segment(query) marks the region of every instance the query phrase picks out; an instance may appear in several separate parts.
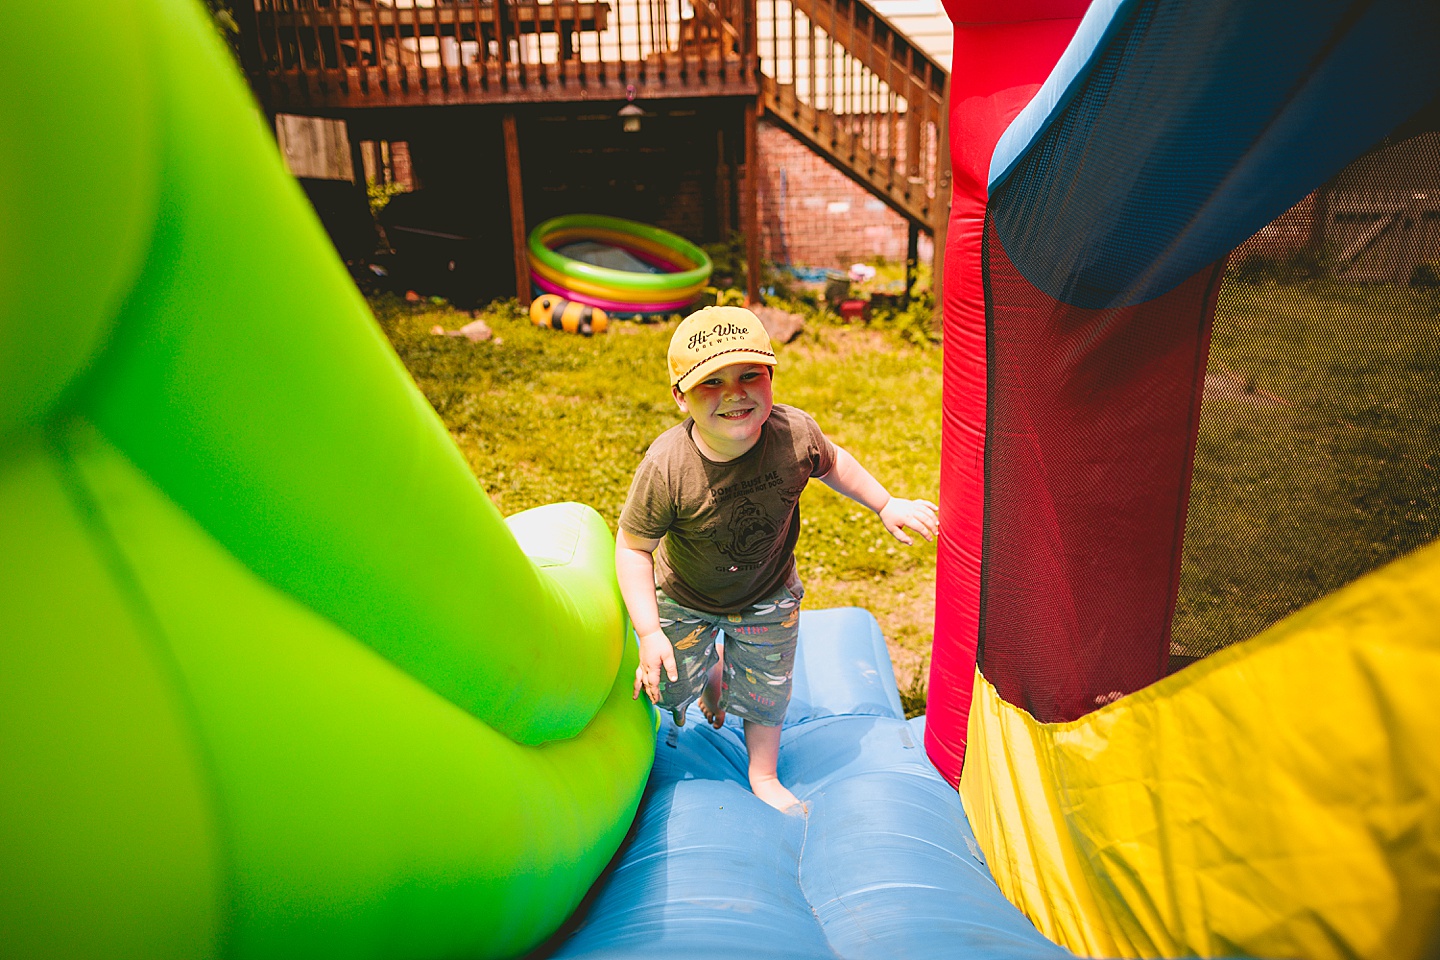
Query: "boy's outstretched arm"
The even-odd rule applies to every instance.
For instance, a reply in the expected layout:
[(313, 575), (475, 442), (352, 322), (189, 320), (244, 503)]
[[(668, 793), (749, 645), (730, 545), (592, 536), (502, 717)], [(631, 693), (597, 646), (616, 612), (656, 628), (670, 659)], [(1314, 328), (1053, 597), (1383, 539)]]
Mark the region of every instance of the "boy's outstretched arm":
[(909, 500), (891, 496), (882, 484), (871, 475), (848, 451), (836, 445), (836, 463), (831, 472), (819, 479), (829, 487), (877, 513), (887, 530), (898, 540), (907, 545), (913, 544), (913, 539), (904, 532), (905, 527), (918, 532), (928, 540), (933, 540), (938, 529), (938, 514), (936, 505), (926, 500)]
[(655, 590), (653, 553), (661, 541), (641, 539), (629, 534), (622, 528), (618, 531), (616, 541), (616, 568), (618, 583), (632, 623), (640, 642), (639, 658), (632, 698), (637, 698), (643, 686), (652, 703), (658, 702), (660, 671), (662, 664), (671, 683), (679, 679), (672, 645), (660, 627)]

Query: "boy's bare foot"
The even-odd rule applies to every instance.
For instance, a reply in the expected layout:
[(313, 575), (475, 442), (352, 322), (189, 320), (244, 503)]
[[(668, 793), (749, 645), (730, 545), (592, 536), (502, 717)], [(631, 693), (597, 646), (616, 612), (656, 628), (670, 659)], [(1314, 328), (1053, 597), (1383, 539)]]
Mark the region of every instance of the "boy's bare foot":
[(672, 710), (672, 719), (676, 727), (684, 726), (685, 721), (685, 710), (682, 708), (676, 708)]
[(706, 684), (699, 701), (700, 709), (713, 728), (720, 729), (723, 725), (726, 712), (719, 704), (723, 690), (723, 653), (722, 658), (712, 667), (707, 675)]
[(753, 777), (750, 782), (753, 793), (761, 800), (783, 813), (806, 813), (806, 807), (798, 798), (775, 777)]
[(777, 771), (778, 750), (782, 727), (775, 725), (766, 725), (747, 719), (744, 723), (746, 746), (749, 758), (748, 779), (753, 793), (761, 800), (783, 813), (806, 815), (809, 809), (795, 797), (793, 793), (780, 782)]

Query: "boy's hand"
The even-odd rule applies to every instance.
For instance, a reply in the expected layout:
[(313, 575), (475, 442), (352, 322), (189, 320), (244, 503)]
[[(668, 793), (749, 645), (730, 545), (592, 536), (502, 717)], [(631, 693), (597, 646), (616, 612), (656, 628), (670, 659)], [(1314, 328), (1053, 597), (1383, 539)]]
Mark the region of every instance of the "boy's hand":
[(639, 663), (637, 667), (632, 699), (637, 699), (642, 686), (652, 703), (657, 703), (660, 697), (659, 684), (662, 664), (670, 682), (678, 681), (678, 673), (672, 645), (662, 630), (656, 630), (639, 638)]
[(936, 505), (925, 500), (909, 500), (896, 497), (892, 497), (879, 512), (879, 517), (886, 528), (897, 540), (907, 545), (913, 545), (913, 539), (903, 532), (904, 528), (914, 530), (932, 542), (938, 530), (938, 514)]

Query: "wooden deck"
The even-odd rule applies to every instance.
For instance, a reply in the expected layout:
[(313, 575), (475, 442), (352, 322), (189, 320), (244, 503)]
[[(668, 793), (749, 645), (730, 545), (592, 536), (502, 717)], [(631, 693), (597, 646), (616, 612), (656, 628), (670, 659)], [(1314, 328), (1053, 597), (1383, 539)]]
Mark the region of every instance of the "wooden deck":
[(648, 0), (319, 0), (255, 0), (256, 65), (250, 68), (252, 82), (265, 101), (280, 109), (554, 102), (757, 95), (758, 89), (753, 40), (732, 26), (741, 0), (727, 0), (734, 11), (705, 7), (718, 22), (706, 25)]
[(251, 0), (247, 62), (251, 83), (270, 112), (338, 114), (358, 108), (683, 99), (730, 97), (754, 99), (758, 113), (776, 119), (919, 228), (929, 230), (943, 210), (938, 172), (946, 72), (862, 0)]

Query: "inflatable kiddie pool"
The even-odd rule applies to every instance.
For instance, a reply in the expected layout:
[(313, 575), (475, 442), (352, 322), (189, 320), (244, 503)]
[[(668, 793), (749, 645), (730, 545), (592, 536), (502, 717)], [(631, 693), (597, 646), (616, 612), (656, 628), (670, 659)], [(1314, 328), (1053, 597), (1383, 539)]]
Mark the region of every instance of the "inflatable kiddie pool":
[(692, 304), (708, 281), (714, 265), (701, 248), (664, 229), (620, 218), (596, 215), (568, 215), (547, 220), (532, 230), (528, 242), (531, 279), (540, 292), (554, 294), (617, 314), (645, 314), (681, 311)]

